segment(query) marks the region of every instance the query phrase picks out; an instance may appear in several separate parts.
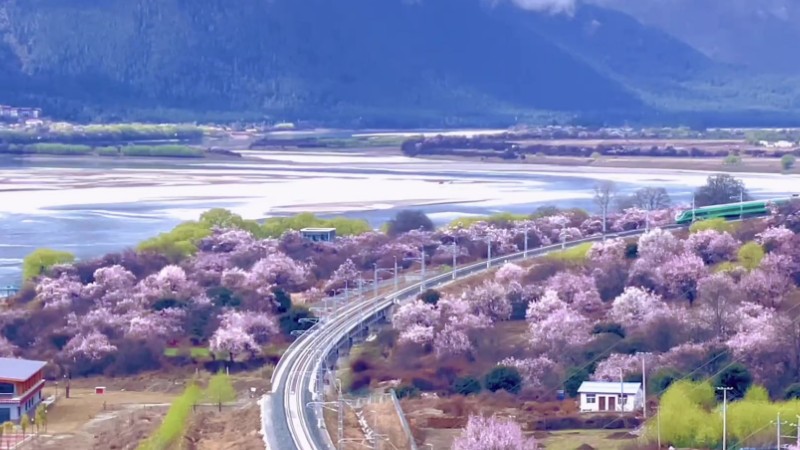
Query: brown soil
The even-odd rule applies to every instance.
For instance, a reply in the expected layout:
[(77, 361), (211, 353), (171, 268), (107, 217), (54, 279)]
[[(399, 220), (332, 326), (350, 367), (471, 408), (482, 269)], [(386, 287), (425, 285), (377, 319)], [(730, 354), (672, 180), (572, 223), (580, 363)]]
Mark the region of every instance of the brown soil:
[(260, 407), (253, 401), (244, 406), (223, 408), (222, 413), (213, 408), (205, 408), (201, 411), (196, 412), (193, 418), (186, 437), (185, 446), (186, 450), (264, 450), (264, 442), (259, 432), (261, 425)]
[[(344, 439), (343, 444), (340, 448), (343, 450), (359, 450), (364, 448), (367, 441), (363, 432), (359, 424), (358, 419), (353, 410), (350, 406), (344, 404), (344, 418), (343, 423)], [(338, 440), (338, 426), (337, 422), (338, 418), (337, 412), (329, 409), (325, 407), (323, 414), (326, 427), (335, 446)]]
[[(131, 377), (111, 378), (98, 377), (71, 380), (70, 398), (66, 399), (63, 380), (57, 387), (54, 382), (48, 385), (44, 393), (45, 397), (58, 393), (58, 398), (48, 411), (48, 427), (36, 441), (38, 448), (66, 449), (117, 450), (135, 449), (138, 443), (150, 435), (161, 422), (173, 398), (185, 389), (186, 380), (195, 376), (202, 385), (211, 374), (183, 370), (167, 375), (160, 373), (149, 373)], [(232, 375), (233, 384), (241, 399), (247, 399), (244, 406), (227, 406), (220, 414), (215, 407), (199, 406), (195, 412), (187, 434), (193, 449), (211, 450), (222, 449), (262, 450), (264, 445), (260, 433), (260, 412), (255, 399), (251, 399), (250, 388), (256, 388), (256, 397), (262, 395), (269, 386), (270, 366), (257, 371)], [(94, 394), (97, 386), (106, 387), (106, 394)]]
[(400, 420), (394, 407), (390, 401), (366, 405), (364, 408), (364, 415), (370, 426), (378, 435), (385, 436), (385, 439), (392, 443), (393, 447), (399, 450), (409, 450), (411, 447), (408, 437), (402, 427)]

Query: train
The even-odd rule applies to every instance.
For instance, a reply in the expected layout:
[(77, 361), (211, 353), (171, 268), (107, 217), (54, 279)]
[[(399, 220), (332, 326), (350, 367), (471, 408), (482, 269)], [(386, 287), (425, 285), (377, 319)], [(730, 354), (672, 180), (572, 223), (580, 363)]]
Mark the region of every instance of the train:
[(749, 201), (714, 205), (685, 210), (677, 214), (675, 218), (675, 222), (680, 225), (692, 223), (694, 221), (718, 218), (731, 219), (769, 215), (771, 206), (789, 202), (798, 198), (798, 194), (794, 194), (790, 197), (764, 200)]

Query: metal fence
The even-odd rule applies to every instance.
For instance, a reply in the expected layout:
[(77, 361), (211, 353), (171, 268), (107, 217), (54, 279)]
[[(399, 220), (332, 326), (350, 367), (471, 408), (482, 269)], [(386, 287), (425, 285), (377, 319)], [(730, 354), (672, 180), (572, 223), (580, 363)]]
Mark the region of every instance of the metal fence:
[(399, 418), (402, 427), (405, 433), (408, 438), (409, 445), (412, 450), (417, 450), (416, 442), (415, 441), (409, 425), (407, 421), (404, 413), (394, 390), (393, 388), (390, 392), (392, 402), (395, 408)]

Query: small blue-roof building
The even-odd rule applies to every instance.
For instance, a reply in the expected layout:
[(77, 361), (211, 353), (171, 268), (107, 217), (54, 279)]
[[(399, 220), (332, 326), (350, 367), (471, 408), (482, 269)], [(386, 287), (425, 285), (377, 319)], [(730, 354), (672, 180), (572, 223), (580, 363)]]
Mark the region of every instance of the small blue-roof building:
[(31, 416), (38, 405), (42, 400), (42, 390), (45, 384), (43, 370), (47, 362), (12, 358), (0, 358), (0, 424), (9, 421), (18, 422), (21, 416), (27, 413)]

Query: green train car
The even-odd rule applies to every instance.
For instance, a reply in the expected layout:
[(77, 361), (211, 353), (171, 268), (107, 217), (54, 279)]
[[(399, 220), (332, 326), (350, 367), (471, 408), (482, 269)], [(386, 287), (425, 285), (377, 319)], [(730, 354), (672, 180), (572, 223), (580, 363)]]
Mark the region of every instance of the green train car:
[(676, 215), (675, 220), (676, 224), (687, 224), (695, 221), (718, 218), (731, 219), (735, 219), (741, 217), (748, 217), (768, 215), (770, 206), (788, 202), (797, 197), (796, 193), (790, 198), (785, 198), (755, 201), (738, 202), (729, 204), (713, 205), (686, 210)]

